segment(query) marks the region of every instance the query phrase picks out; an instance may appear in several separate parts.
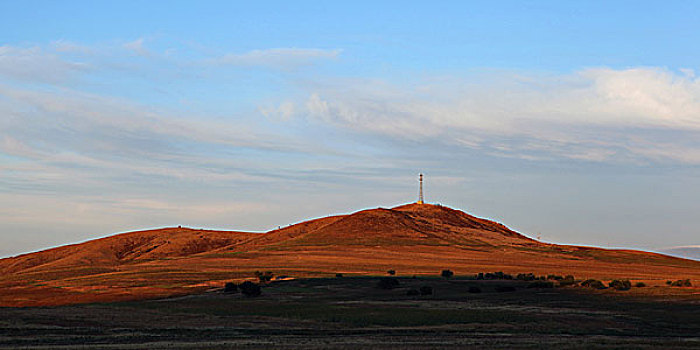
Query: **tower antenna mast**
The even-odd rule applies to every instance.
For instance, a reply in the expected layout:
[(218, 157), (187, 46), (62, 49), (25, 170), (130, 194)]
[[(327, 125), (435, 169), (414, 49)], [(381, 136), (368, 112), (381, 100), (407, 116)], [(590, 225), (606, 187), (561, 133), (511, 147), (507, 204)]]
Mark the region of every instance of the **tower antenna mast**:
[(419, 174), (419, 197), (417, 203), (418, 204), (424, 204), (423, 189), (423, 173)]

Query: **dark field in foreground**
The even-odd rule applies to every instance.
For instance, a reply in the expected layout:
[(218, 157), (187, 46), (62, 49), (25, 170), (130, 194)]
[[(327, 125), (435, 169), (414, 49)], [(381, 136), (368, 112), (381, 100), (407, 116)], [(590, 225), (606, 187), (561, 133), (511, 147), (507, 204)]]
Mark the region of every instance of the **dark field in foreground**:
[[(581, 288), (527, 289), (528, 282), (495, 280), (491, 281), (400, 278), (400, 287), (390, 290), (377, 289), (378, 277), (347, 277), (334, 279), (316, 279), (273, 282), (263, 288), (263, 296), (248, 299), (240, 294), (224, 294), (219, 291), (198, 295), (162, 300), (36, 308), (0, 308), (0, 348), (54, 349), (61, 348), (108, 349), (141, 348), (155, 349), (280, 348), (308, 349), (335, 348), (345, 349), (360, 348), (435, 348), (462, 347), (501, 348), (700, 348), (700, 297), (696, 288), (677, 288), (662, 286), (635, 288), (629, 291), (597, 291)], [(433, 287), (434, 295), (408, 296), (406, 291), (427, 285)], [(479, 286), (483, 293), (470, 293), (469, 288)], [(503, 291), (508, 286), (515, 287), (515, 291)]]

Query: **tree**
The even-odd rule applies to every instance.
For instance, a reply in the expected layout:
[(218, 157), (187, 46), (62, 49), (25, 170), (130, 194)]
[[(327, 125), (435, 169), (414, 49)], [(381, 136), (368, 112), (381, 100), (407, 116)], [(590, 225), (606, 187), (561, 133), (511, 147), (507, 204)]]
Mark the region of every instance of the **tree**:
[(224, 287), (224, 293), (238, 293), (238, 287), (235, 283), (231, 282), (227, 282)]
[(260, 271), (256, 271), (255, 274), (261, 283), (264, 283), (269, 281), (273, 278), (274, 274), (273, 273), (269, 271), (265, 272), (264, 273)]
[(261, 295), (261, 289), (259, 285), (251, 282), (250, 281), (246, 281), (239, 285), (240, 291), (241, 289), (242, 294), (248, 297), (256, 297)]

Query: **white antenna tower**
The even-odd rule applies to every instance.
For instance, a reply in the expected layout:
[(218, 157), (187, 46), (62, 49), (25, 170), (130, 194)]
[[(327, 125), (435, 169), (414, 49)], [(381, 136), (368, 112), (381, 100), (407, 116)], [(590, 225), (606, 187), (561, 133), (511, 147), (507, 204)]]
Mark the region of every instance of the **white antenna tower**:
[(419, 198), (417, 202), (417, 204), (424, 204), (423, 189), (423, 173), (419, 174)]

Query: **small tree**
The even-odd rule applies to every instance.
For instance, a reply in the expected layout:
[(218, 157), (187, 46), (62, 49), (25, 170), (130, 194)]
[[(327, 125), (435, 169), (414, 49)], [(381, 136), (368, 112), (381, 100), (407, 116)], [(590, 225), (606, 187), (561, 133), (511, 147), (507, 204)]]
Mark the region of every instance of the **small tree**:
[(272, 279), (274, 275), (273, 273), (269, 271), (265, 272), (264, 273), (260, 271), (256, 271), (255, 274), (255, 275), (259, 280), (262, 283), (268, 282)]
[(623, 291), (625, 290), (629, 290), (631, 287), (631, 282), (628, 280), (614, 280), (609, 283), (609, 287), (614, 289)]
[(224, 287), (224, 293), (238, 293), (238, 287), (235, 283), (231, 282), (227, 282)]
[(399, 286), (399, 282), (396, 278), (390, 277), (384, 277), (379, 280), (379, 281), (377, 285), (378, 288), (383, 289), (393, 289)]
[(448, 279), (452, 277), (453, 277), (454, 273), (451, 270), (447, 269), (446, 270), (442, 270), (441, 275), (443, 277)]
[(241, 289), (242, 294), (248, 297), (256, 297), (261, 295), (261, 289), (259, 285), (251, 282), (250, 281), (246, 281), (239, 285), (240, 291)]

